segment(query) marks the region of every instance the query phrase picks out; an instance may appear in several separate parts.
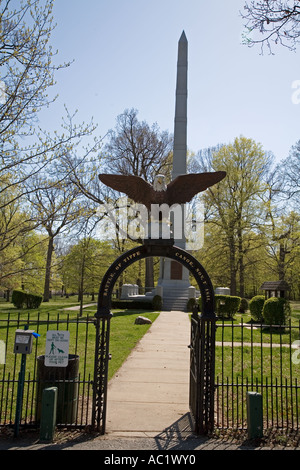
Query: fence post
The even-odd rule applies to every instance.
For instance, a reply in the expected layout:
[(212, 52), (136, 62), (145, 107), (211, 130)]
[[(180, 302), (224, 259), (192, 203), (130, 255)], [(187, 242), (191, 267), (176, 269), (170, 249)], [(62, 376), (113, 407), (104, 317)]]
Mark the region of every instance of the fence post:
[(263, 437), (263, 412), (262, 399), (262, 395), (256, 392), (247, 392), (247, 417), (248, 435), (249, 439), (259, 438)]
[(53, 441), (55, 431), (56, 423), (57, 398), (58, 394), (58, 387), (50, 387), (43, 390), (42, 399), (42, 406), (40, 426), (40, 441), (49, 442)]

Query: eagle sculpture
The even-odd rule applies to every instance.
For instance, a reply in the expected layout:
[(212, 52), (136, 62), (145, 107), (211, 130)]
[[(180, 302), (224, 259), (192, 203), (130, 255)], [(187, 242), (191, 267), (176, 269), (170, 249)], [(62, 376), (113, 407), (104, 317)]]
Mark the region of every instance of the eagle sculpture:
[(170, 206), (174, 204), (182, 204), (191, 201), (196, 194), (205, 190), (209, 187), (221, 181), (226, 176), (226, 172), (222, 171), (213, 172), (185, 174), (177, 177), (166, 186), (165, 175), (157, 175), (154, 179), (153, 186), (140, 177), (132, 175), (100, 174), (99, 177), (100, 181), (111, 188), (120, 192), (124, 193), (137, 203), (140, 203), (146, 206), (148, 210), (151, 210), (151, 204), (158, 204), (160, 205), (164, 203)]

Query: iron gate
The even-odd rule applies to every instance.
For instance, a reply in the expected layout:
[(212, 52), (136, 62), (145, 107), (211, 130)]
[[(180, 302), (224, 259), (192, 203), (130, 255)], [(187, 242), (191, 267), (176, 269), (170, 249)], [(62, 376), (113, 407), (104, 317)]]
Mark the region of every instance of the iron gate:
[(215, 380), (215, 333), (216, 325), (214, 316), (199, 316), (197, 307), (195, 308), (191, 317), (191, 329), (190, 358), (190, 390), (189, 399), (190, 409), (195, 422), (195, 432), (198, 434), (206, 434), (212, 431), (214, 427), (214, 402)]

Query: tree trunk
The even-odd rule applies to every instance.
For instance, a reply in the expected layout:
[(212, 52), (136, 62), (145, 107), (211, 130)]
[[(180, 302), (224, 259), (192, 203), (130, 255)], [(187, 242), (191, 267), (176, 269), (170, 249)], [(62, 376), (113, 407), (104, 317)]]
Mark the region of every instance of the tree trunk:
[(43, 301), (45, 302), (49, 302), (50, 294), (50, 287), (51, 271), (52, 257), (54, 249), (54, 237), (50, 235), (49, 237), (47, 253), (46, 267), (45, 278), (44, 288)]
[(243, 244), (242, 235), (242, 231), (241, 227), (239, 227), (238, 232), (238, 248), (239, 254), (238, 252), (239, 268), (239, 294), (241, 298), (245, 298), (245, 285), (244, 264)]
[(229, 240), (229, 258), (230, 270), (230, 289), (231, 295), (235, 296), (236, 294), (236, 263), (235, 256), (236, 256), (235, 252), (235, 248), (234, 237), (230, 237)]
[(284, 246), (284, 241), (280, 241), (279, 252), (278, 272), (279, 280), (285, 280), (285, 257), (287, 252)]
[(80, 310), (79, 315), (81, 318), (83, 311), (83, 303), (84, 285), (85, 267), (85, 262), (86, 258), (85, 253), (84, 253), (81, 266), (81, 275), (79, 288), (80, 304)]
[(243, 254), (240, 253), (239, 258), (239, 296), (242, 298), (246, 297), (245, 296), (245, 285), (244, 266), (244, 261)]
[(145, 293), (151, 291), (154, 285), (154, 274), (153, 261), (153, 257), (149, 257), (145, 259)]

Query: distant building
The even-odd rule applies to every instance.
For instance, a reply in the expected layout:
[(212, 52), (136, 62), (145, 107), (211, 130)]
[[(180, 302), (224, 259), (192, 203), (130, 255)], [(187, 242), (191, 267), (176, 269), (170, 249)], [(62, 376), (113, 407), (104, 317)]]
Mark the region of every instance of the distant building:
[(265, 295), (266, 299), (272, 297), (277, 297), (286, 298), (287, 296), (287, 292), (289, 292), (290, 288), (289, 284), (285, 281), (281, 280), (282, 281), (272, 281), (264, 282), (260, 288), (260, 289), (265, 291)]

